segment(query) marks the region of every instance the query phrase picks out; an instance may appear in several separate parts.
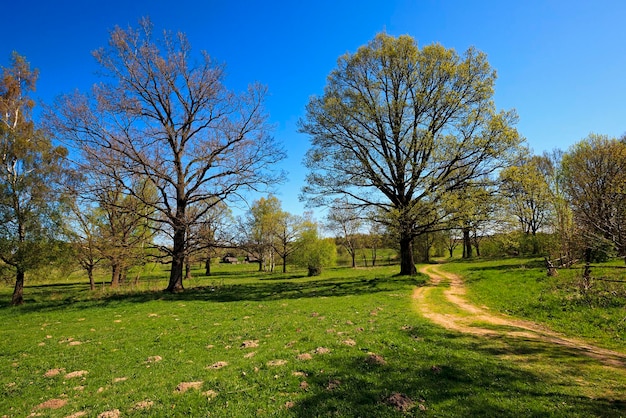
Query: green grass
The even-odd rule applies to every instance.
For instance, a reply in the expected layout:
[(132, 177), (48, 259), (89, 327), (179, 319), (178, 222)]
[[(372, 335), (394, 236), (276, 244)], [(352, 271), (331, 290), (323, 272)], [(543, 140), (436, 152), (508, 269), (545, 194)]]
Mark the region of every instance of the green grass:
[[(624, 416), (625, 410), (626, 376), (604, 368), (591, 359), (576, 357), (560, 348), (547, 344), (509, 339), (492, 339), (461, 335), (434, 326), (417, 314), (411, 296), (413, 289), (425, 283), (425, 277), (396, 277), (397, 266), (372, 269), (329, 269), (319, 278), (306, 278), (303, 273), (267, 274), (257, 273), (254, 265), (217, 266), (212, 277), (203, 277), (198, 270), (183, 294), (171, 295), (160, 291), (165, 285), (164, 273), (158, 269), (144, 275), (139, 286), (127, 286), (115, 291), (101, 285), (91, 293), (86, 282), (75, 278), (51, 283), (40, 280), (25, 288), (26, 305), (16, 308), (0, 307), (2, 326), (0, 346), (0, 416), (21, 417), (38, 412), (47, 417), (64, 417), (82, 410), (91, 417), (117, 408), (123, 416), (302, 417), (331, 416), (361, 417), (438, 416), (561, 416), (565, 417)], [(384, 401), (394, 393), (403, 393), (416, 403), (408, 412), (401, 412)], [(59, 409), (36, 409), (50, 398), (68, 402)], [(181, 393), (175, 390), (181, 382), (202, 382), (200, 388)], [(1, 286), (0, 298), (8, 302), (12, 288)], [(82, 377), (64, 378), (69, 372), (88, 371)], [(380, 356), (386, 364), (370, 361), (372, 352)], [(54, 377), (45, 376), (51, 369), (64, 369)], [(138, 409), (139, 402), (151, 402), (149, 409)], [(253, 341), (259, 346), (245, 348), (245, 341)], [(224, 368), (212, 368), (218, 362), (227, 362)], [(309, 353), (310, 360), (298, 358)]]
[[(463, 275), (468, 289), (468, 296), (475, 304), (488, 306), (505, 313), (543, 323), (560, 332), (592, 341), (604, 347), (623, 350), (626, 344), (626, 283), (610, 282), (595, 280), (591, 289), (586, 295), (582, 293), (579, 285), (582, 275), (582, 265), (569, 269), (560, 269), (557, 277), (548, 277), (543, 259), (523, 258), (511, 258), (498, 260), (457, 261), (446, 265), (445, 269)], [(623, 260), (617, 260), (592, 269), (592, 277), (616, 280), (626, 280), (626, 271), (623, 267)]]

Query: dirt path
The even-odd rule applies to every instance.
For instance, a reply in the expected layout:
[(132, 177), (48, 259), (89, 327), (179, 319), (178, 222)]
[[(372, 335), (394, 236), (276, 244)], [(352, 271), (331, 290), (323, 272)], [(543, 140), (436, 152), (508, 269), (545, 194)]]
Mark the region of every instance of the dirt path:
[[(416, 308), (422, 315), (435, 323), (448, 329), (464, 333), (485, 336), (502, 336), (522, 338), (556, 344), (578, 352), (583, 355), (596, 359), (609, 366), (622, 368), (626, 368), (626, 354), (621, 353), (593, 346), (582, 341), (566, 337), (533, 322), (515, 319), (499, 314), (489, 312), (488, 308), (475, 306), (465, 299), (466, 289), (460, 276), (440, 270), (439, 265), (426, 265), (419, 270), (431, 278), (429, 285), (415, 289), (413, 297), (416, 302)], [(448, 311), (463, 311), (456, 313), (442, 312), (442, 307), (433, 300), (432, 294), (434, 290), (447, 285), (443, 293), (447, 301), (454, 305), (454, 309)], [(492, 327), (504, 327), (496, 330)]]

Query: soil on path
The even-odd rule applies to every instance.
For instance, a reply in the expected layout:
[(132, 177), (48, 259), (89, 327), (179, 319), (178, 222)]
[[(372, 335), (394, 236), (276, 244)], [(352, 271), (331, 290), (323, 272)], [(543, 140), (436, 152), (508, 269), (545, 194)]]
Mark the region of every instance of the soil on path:
[[(442, 271), (438, 265), (428, 265), (421, 268), (420, 272), (430, 276), (430, 281), (427, 286), (416, 288), (413, 294), (417, 310), (425, 317), (437, 324), (454, 331), (476, 335), (497, 337), (502, 336), (532, 340), (551, 343), (568, 348), (586, 356), (596, 359), (609, 366), (621, 368), (626, 368), (626, 354), (593, 346), (582, 341), (564, 336), (536, 323), (510, 318), (505, 315), (489, 312), (487, 307), (479, 307), (468, 302), (465, 297), (466, 291), (462, 278), (454, 274)], [(435, 289), (445, 287), (443, 293), (447, 301), (457, 309), (446, 309), (444, 313), (441, 306), (434, 301), (432, 296)]]

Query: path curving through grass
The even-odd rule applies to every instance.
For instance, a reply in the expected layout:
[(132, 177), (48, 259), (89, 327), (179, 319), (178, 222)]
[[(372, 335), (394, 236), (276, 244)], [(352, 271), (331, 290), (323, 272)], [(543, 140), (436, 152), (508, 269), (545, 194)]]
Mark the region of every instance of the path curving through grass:
[(502, 337), (515, 338), (554, 344), (575, 353), (595, 359), (608, 366), (626, 370), (626, 354), (594, 346), (583, 341), (564, 336), (541, 325), (533, 322), (512, 318), (502, 314), (490, 312), (487, 307), (481, 307), (471, 304), (466, 298), (466, 289), (460, 276), (441, 270), (440, 265), (433, 264), (420, 267), (420, 272), (428, 276), (430, 280), (428, 285), (416, 288), (413, 293), (416, 310), (422, 315), (433, 322), (447, 329), (463, 333), (489, 337)]

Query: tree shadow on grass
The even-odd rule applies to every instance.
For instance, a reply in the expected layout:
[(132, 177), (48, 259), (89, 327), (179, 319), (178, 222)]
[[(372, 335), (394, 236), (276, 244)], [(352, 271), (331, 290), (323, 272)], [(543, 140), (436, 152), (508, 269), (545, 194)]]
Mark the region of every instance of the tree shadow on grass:
[(498, 264), (490, 265), (486, 265), (481, 262), (491, 260), (482, 258), (480, 259), (456, 259), (448, 262), (452, 264), (474, 264), (479, 263), (466, 269), (469, 271), (483, 271), (487, 270), (496, 271), (503, 271), (514, 270), (522, 268), (531, 269), (545, 269), (545, 261), (541, 258), (535, 258), (531, 259), (525, 258), (520, 259), (518, 258), (494, 258), (492, 262), (499, 262)]
[[(528, 342), (520, 342), (518, 346), (499, 348), (502, 343), (438, 330), (439, 337), (431, 338), (435, 342), (446, 341), (446, 347), (432, 349), (429, 334), (420, 333), (421, 342), (416, 342), (414, 347), (404, 345), (389, 355), (387, 364), (373, 364), (367, 361), (367, 353), (355, 353), (347, 357), (336, 358), (330, 357), (322, 372), (316, 369), (306, 370), (310, 391), (289, 410), (298, 417), (335, 416), (370, 416), (383, 417), (406, 416), (389, 398), (394, 394), (402, 394), (414, 402), (410, 415), (519, 417), (524, 416), (569, 416), (602, 417), (623, 416), (625, 405), (623, 401), (580, 395), (583, 391), (577, 378), (586, 379), (584, 370), (579, 376), (573, 375), (570, 380), (565, 376), (555, 377), (549, 373), (531, 371), (510, 360), (501, 360), (499, 356), (511, 354), (509, 350), (522, 351), (529, 356), (540, 356), (541, 361), (555, 361), (572, 362), (572, 353), (549, 344), (533, 344), (530, 353), (524, 350)], [(593, 359), (574, 357), (576, 363), (588, 363)]]
[[(183, 301), (230, 302), (247, 301), (267, 301), (323, 297), (339, 297), (351, 295), (359, 295), (408, 289), (425, 284), (426, 280), (423, 276), (364, 277), (334, 278), (311, 279), (293, 275), (272, 280), (267, 279), (247, 280), (243, 283), (230, 282), (223, 285), (220, 277), (208, 277), (214, 279), (212, 284), (190, 287), (183, 292), (173, 294), (158, 290), (123, 290), (118, 293), (89, 294), (88, 285), (77, 283), (42, 285), (30, 286), (26, 292), (27, 296), (26, 303), (18, 308), (21, 312), (33, 312), (56, 309), (71, 306), (75, 309), (88, 309), (113, 303), (143, 303), (158, 300), (182, 302)], [(5, 304), (1, 309), (10, 309)], [(56, 294), (59, 297), (49, 297)]]

